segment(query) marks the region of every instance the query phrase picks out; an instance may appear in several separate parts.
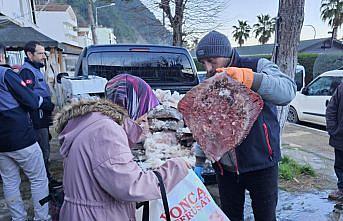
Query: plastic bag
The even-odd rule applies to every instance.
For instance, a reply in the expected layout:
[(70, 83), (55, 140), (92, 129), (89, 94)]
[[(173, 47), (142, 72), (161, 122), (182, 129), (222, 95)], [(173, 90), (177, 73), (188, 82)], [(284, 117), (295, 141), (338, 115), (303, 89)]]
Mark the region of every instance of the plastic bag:
[[(167, 195), (167, 199), (169, 207), (169, 211), (170, 215), (172, 221), (186, 221), (190, 220), (195, 221), (227, 221), (229, 220), (215, 202), (208, 191), (204, 185), (192, 170), (190, 169), (187, 176), (174, 187)], [(149, 221), (166, 221), (167, 219), (163, 204), (162, 199), (158, 199), (149, 202)], [(136, 220), (142, 220), (142, 214), (143, 208), (140, 208), (136, 214)]]

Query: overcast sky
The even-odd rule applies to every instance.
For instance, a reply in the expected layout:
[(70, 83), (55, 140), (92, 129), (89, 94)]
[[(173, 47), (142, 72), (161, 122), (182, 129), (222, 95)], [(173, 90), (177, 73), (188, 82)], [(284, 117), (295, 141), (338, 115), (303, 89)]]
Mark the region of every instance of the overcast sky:
[[(230, 38), (233, 45), (237, 46), (232, 37), (232, 33), (233, 29), (232, 26), (238, 24), (237, 20), (247, 20), (251, 26), (258, 21), (257, 20), (256, 16), (262, 14), (268, 14), (272, 16), (272, 17), (276, 17), (278, 9), (278, 0), (226, 0), (228, 3), (228, 7), (220, 14), (221, 21), (224, 25), (220, 28), (218, 30), (225, 34)], [(305, 25), (313, 25), (316, 31), (316, 38), (330, 37), (327, 31), (331, 31), (328, 25), (321, 20), (320, 15), (320, 10), (321, 0), (305, 0), (305, 14), (304, 25), (301, 35), (301, 40), (309, 39), (313, 39), (315, 34), (313, 28)], [(250, 38), (245, 45), (254, 45), (259, 43), (255, 38)], [(343, 34), (342, 27), (338, 33), (338, 38), (342, 38)], [(150, 2), (153, 0), (143, 0), (143, 2)], [(273, 43), (273, 39), (267, 43)]]

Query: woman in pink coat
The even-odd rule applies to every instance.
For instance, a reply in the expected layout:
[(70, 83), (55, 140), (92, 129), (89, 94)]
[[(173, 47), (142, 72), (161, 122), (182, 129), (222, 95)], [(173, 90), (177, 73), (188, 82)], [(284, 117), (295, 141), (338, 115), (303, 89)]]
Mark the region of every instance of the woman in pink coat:
[[(60, 221), (86, 221), (90, 220), (105, 221), (117, 221), (135, 220), (135, 208), (136, 202), (151, 200), (161, 198), (158, 180), (152, 171), (143, 172), (133, 160), (133, 156), (130, 149), (130, 144), (136, 143), (142, 131), (140, 127), (133, 121), (143, 117), (149, 110), (158, 105), (158, 101), (151, 89), (142, 79), (129, 75), (119, 75), (107, 83), (106, 90), (107, 100), (82, 102), (71, 106), (63, 110), (56, 118), (56, 123), (57, 130), (60, 134), (59, 138), (62, 145), (60, 151), (64, 159), (64, 174), (63, 178), (65, 195), (64, 202), (60, 214)], [(157, 170), (162, 176), (167, 192), (187, 175), (188, 166), (181, 158), (168, 161)]]

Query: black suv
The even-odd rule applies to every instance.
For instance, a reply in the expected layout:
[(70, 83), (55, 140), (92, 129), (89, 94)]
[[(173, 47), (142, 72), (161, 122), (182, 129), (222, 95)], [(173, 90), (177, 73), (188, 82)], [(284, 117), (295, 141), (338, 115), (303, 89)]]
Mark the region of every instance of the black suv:
[(76, 66), (75, 73), (75, 77), (86, 77), (89, 75), (96, 75), (105, 78), (109, 80), (119, 74), (125, 73), (137, 76), (143, 79), (154, 89), (160, 88), (159, 89), (175, 91), (183, 94), (199, 83), (196, 68), (192, 58), (189, 53), (185, 48), (168, 46), (154, 45), (125, 45), (117, 44), (115, 45), (94, 45), (84, 48), (80, 56)]

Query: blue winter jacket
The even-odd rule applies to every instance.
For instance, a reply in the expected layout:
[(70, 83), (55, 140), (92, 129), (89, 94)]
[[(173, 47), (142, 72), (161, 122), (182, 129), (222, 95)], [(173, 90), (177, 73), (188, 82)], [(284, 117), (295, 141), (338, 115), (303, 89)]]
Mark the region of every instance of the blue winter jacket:
[(31, 120), (28, 112), (37, 108), (41, 105), (44, 99), (32, 93), (34, 92), (28, 88), (23, 80), (14, 72), (11, 69), (0, 66), (0, 152), (9, 152), (25, 148), (35, 143), (36, 139)]
[(19, 73), (20, 77), (24, 80), (28, 87), (32, 89), (36, 95), (43, 97), (46, 102), (51, 102), (47, 109), (40, 108), (37, 110), (31, 111), (30, 114), (35, 129), (48, 128), (52, 123), (52, 112), (54, 108), (54, 104), (51, 101), (51, 96), (50, 89), (44, 78), (44, 74), (40, 70), (40, 64), (36, 64), (30, 61), (29, 59), (25, 58), (25, 61)]

